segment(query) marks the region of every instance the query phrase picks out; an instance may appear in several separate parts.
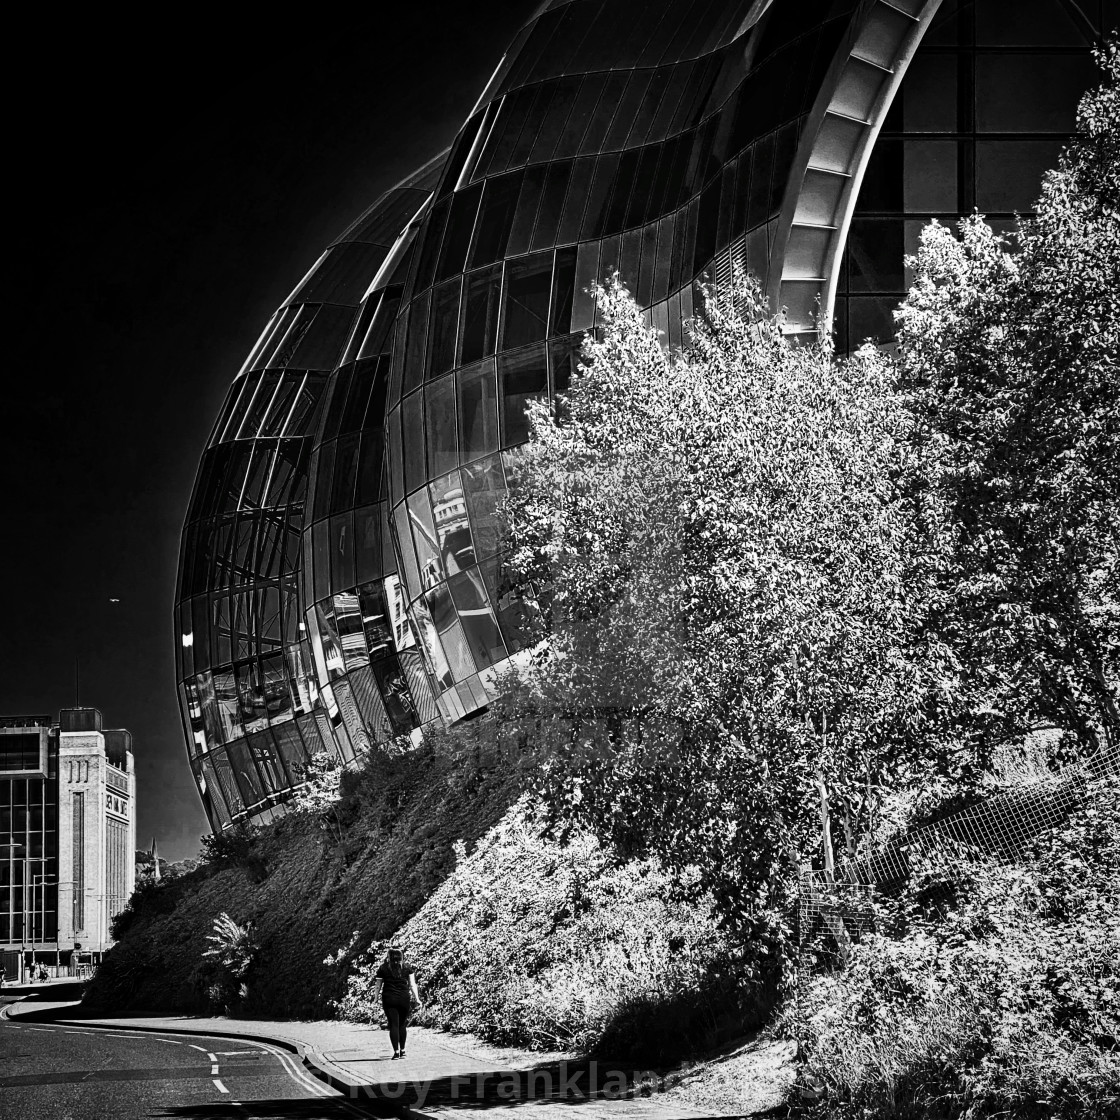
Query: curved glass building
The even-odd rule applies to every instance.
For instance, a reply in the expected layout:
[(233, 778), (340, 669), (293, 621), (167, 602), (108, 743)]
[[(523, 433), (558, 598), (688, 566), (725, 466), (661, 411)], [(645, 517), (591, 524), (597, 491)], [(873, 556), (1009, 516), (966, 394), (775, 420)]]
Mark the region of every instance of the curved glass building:
[(998, 228), (1029, 209), (1073, 124), (1078, 96), (1098, 79), (1089, 51), (1106, 23), (1102, 0), (1019, 0), (1012, 19), (1003, 0), (605, 0), (550, 0), (520, 30), (450, 148), (378, 201), (324, 255), (273, 318), (234, 381), (202, 461), (184, 532), (178, 600), (179, 692), (192, 766), (214, 828), (246, 815), (264, 819), (281, 805), (307, 756), (329, 749), (345, 759), (435, 719), (457, 721), (486, 709), (498, 670), (523, 647), (527, 605), (509, 593), (495, 518), (509, 452), (527, 438), (526, 402), (564, 392), (583, 332), (595, 325), (590, 285), (617, 270), (670, 345), (679, 345), (700, 277), (726, 278), (736, 264), (755, 272), (795, 336), (812, 336), (818, 305), (831, 314), (840, 349), (892, 333), (891, 311), (908, 286), (903, 261), (930, 217), (949, 221), (978, 207)]

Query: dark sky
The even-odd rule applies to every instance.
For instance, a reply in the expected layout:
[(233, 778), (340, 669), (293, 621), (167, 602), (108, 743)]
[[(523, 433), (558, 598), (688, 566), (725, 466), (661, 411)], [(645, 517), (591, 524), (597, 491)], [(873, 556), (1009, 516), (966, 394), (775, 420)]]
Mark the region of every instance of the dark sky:
[(5, 378), (0, 420), (5, 512), (0, 537), (0, 714), (51, 714), (74, 703), (77, 651), (81, 702), (101, 709), (107, 726), (132, 730), (138, 777), (138, 844), (146, 848), (155, 834), (165, 859), (193, 855), (206, 825), (188, 769), (174, 689), (172, 609), (179, 537), (197, 463), (225, 390), (270, 314), (334, 237), (384, 190), (450, 142), (517, 29), (536, 7), (532, 0), (500, 3), (402, 5), (400, 15), (345, 18), (331, 8), (307, 10), (295, 18), (266, 13), (254, 24), (210, 20), (143, 26), (98, 12), (84, 26), (68, 13), (62, 42), (46, 27), (52, 55), (8, 120), (9, 236), (14, 237), (14, 299), (6, 309), (18, 342)]

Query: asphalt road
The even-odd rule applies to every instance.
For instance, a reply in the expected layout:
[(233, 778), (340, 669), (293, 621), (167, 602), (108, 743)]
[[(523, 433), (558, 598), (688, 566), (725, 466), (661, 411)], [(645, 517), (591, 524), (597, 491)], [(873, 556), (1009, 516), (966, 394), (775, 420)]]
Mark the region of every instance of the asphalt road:
[(0, 1120), (113, 1120), (144, 1117), (226, 1120), (354, 1120), (371, 1115), (310, 1075), (293, 1054), (261, 1042), (228, 1038), (116, 1031), (42, 1023), (22, 1023), (0, 1016)]

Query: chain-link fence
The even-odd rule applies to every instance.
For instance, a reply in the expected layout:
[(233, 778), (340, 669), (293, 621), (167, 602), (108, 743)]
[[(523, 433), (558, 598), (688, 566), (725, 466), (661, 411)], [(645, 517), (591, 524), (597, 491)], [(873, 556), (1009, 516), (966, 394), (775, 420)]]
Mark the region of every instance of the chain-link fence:
[(1086, 761), (993, 796), (977, 804), (909, 832), (871, 855), (846, 860), (837, 869), (834, 882), (820, 872), (805, 869), (799, 879), (797, 925), (799, 980), (805, 980), (813, 971), (842, 969), (846, 965), (853, 945), (874, 928), (874, 892), (906, 878), (915, 864), (935, 856), (951, 868), (958, 852), (983, 852), (1010, 858), (1022, 854), (1032, 839), (1060, 825), (1091, 793), (1093, 780), (1120, 771), (1120, 745), (1110, 742)]

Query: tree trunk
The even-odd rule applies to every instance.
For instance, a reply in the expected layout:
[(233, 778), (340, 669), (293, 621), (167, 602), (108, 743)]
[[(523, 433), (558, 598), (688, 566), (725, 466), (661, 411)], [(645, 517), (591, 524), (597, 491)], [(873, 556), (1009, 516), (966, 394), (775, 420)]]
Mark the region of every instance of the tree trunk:
[(820, 798), (821, 838), (824, 864), (824, 872), (826, 879), (829, 883), (835, 882), (835, 866), (831, 827), (831, 817), (827, 784), (819, 773), (816, 779), (816, 783)]

